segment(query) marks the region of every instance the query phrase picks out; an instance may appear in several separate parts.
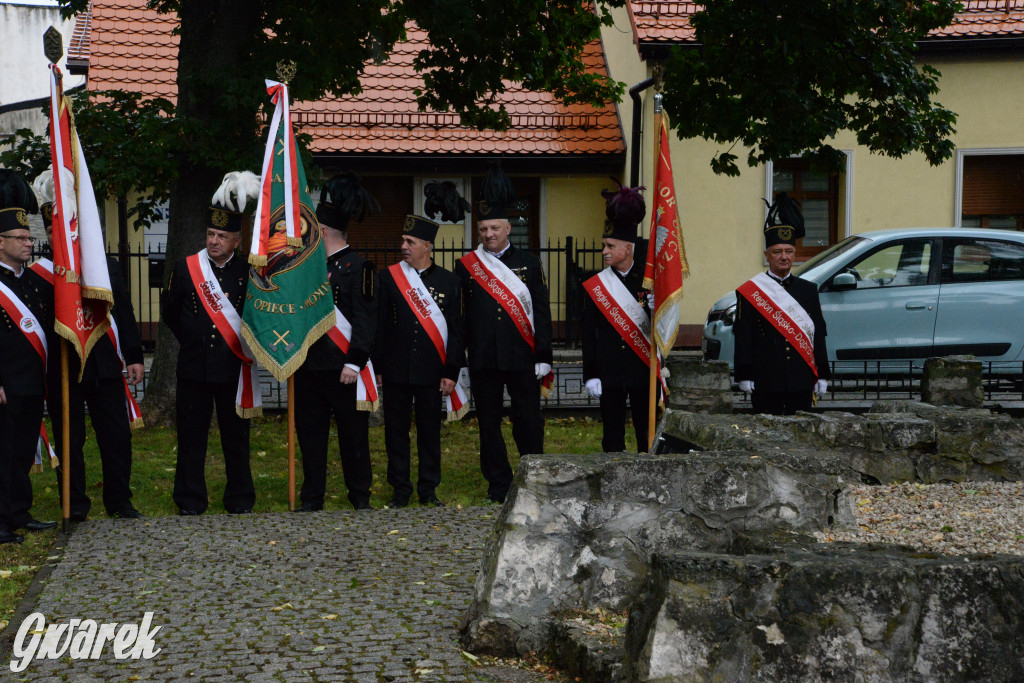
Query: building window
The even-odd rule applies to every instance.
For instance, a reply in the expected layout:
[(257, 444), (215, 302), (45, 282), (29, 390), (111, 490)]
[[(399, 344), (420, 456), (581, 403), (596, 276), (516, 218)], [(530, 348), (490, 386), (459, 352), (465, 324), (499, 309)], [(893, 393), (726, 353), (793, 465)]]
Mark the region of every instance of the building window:
[(797, 260), (805, 260), (819, 253), (838, 241), (838, 219), (839, 189), (838, 174), (822, 173), (812, 169), (808, 160), (796, 158), (773, 162), (772, 189), (773, 199), (780, 192), (785, 192), (800, 204), (804, 219), (805, 237), (797, 242)]
[(1016, 230), (1024, 230), (1024, 154), (1005, 154), (1001, 155), (965, 155), (963, 160), (962, 210), (961, 223), (962, 227), (971, 227)]

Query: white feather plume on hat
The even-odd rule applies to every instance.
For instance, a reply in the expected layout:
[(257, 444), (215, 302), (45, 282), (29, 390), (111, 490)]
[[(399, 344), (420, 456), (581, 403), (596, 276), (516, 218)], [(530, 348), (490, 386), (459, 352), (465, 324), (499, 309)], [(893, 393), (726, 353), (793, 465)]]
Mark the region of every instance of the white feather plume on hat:
[(212, 204), (238, 213), (243, 213), (249, 200), (254, 200), (258, 198), (260, 191), (260, 177), (249, 171), (242, 171), (238, 172), (230, 172), (225, 175), (220, 186), (214, 194), (212, 200)]
[[(34, 179), (32, 186), (40, 205), (55, 202), (55, 188), (53, 178), (52, 164), (44, 171)], [(68, 217), (77, 215), (77, 197), (75, 193), (75, 178), (71, 169), (61, 168), (63, 197), (62, 204)]]
[(38, 203), (41, 205), (54, 202), (55, 194), (52, 171), (52, 165), (34, 179), (32, 186), (37, 198)]

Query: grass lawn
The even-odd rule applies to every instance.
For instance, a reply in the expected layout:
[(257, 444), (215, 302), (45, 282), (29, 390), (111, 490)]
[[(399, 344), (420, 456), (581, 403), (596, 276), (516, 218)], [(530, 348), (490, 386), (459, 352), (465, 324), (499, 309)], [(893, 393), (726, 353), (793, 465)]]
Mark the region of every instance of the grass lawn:
[[(157, 427), (138, 430), (133, 437), (133, 461), (132, 484), (134, 505), (146, 516), (162, 516), (178, 514), (171, 497), (176, 455), (175, 430)], [(442, 426), (442, 482), (436, 493), (448, 505), (472, 505), (484, 503), (487, 488), (479, 469), (479, 430), (475, 419), (469, 419)], [(257, 496), (254, 512), (288, 511), (286, 416), (268, 415), (253, 422), (251, 436), (252, 469)], [(4, 628), (38, 570), (51, 555), (57, 532), (26, 533), (26, 543), (0, 545), (0, 629)], [(601, 451), (601, 424), (591, 419), (564, 418), (546, 420), (545, 451), (552, 453), (582, 454)], [(221, 502), (224, 485), (224, 467), (216, 425), (211, 430), (206, 472), (210, 503), (208, 514), (225, 514)], [(372, 504), (381, 508), (393, 495), (387, 482), (383, 427), (370, 427), (370, 444), (373, 469)], [(34, 486), (34, 517), (43, 520), (61, 519), (55, 472), (48, 469), (41, 474), (32, 475)], [(90, 429), (86, 442), (87, 486), (92, 503), (91, 518), (104, 518), (99, 457)], [(336, 444), (329, 455), (326, 509), (349, 509)], [(519, 463), (511, 435), (511, 425), (506, 422), (503, 428), (513, 467)], [(301, 462), (296, 464), (296, 491), (302, 483)], [(415, 438), (413, 434), (413, 486), (416, 474)], [(627, 447), (632, 446), (632, 429), (627, 427)]]

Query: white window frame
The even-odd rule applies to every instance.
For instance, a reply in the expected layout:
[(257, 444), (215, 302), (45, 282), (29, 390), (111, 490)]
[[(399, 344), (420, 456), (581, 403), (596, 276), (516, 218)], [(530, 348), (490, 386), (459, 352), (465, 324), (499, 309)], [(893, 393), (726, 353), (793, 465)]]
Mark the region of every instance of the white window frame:
[(954, 216), (953, 226), (957, 228), (962, 228), (963, 183), (964, 175), (964, 157), (969, 156), (995, 156), (1024, 155), (1024, 147), (1003, 147), (1001, 148), (965, 148), (956, 150), (955, 173)]

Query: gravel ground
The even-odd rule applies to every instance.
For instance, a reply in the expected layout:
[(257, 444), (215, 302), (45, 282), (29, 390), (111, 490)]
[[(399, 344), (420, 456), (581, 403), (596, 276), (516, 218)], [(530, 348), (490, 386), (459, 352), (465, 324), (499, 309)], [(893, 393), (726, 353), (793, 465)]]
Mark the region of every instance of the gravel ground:
[(815, 533), (817, 540), (895, 543), (950, 555), (983, 553), (1024, 555), (1024, 482), (1009, 483), (965, 482), (964, 483), (927, 485), (907, 483), (875, 486), (866, 485), (854, 487), (852, 491), (856, 504), (857, 529)]

